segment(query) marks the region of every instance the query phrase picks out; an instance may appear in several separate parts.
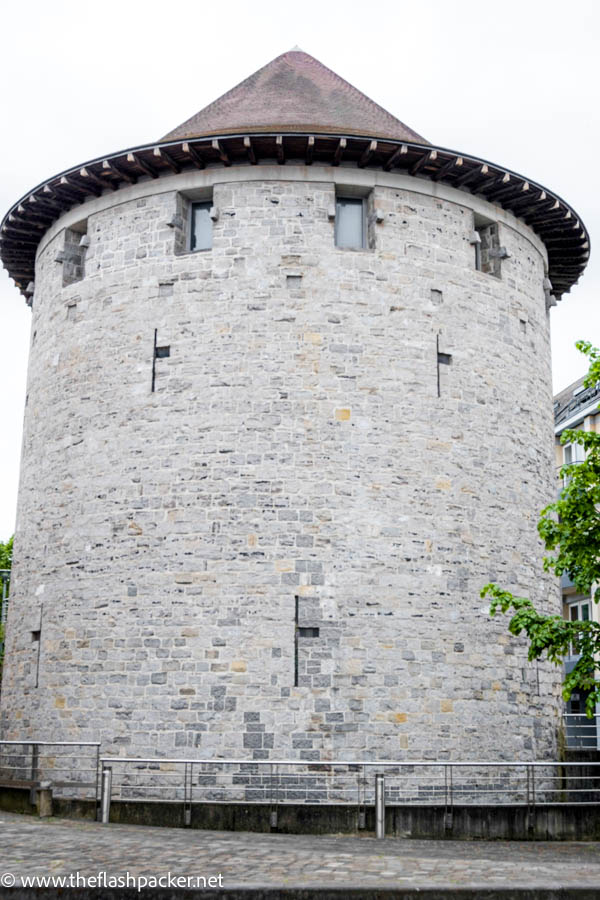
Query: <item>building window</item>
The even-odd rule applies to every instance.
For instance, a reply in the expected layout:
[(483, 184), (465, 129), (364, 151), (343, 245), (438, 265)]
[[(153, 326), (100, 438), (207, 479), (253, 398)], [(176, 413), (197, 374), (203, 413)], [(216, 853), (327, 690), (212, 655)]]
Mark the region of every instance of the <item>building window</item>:
[[(581, 463), (585, 461), (585, 449), (582, 444), (574, 443), (569, 443), (564, 445), (563, 450), (563, 465), (572, 465)], [(570, 482), (572, 476), (565, 473), (562, 477), (563, 486), (566, 487)]]
[(474, 229), (471, 240), (474, 247), (475, 260), (475, 270), (501, 278), (501, 262), (509, 256), (505, 248), (500, 246), (500, 240), (498, 223), (486, 219), (476, 214), (474, 220)]
[[(569, 620), (572, 622), (580, 621), (585, 622), (590, 620), (590, 599), (583, 599), (569, 604)], [(573, 642), (571, 649), (571, 656), (578, 656), (580, 651), (576, 642)]]
[(569, 443), (564, 445), (564, 465), (583, 462), (585, 459), (585, 448), (580, 443)]
[(213, 224), (210, 213), (212, 205), (211, 201), (191, 203), (190, 251), (208, 250), (212, 248), (212, 242)]
[(335, 215), (335, 244), (337, 248), (352, 249), (366, 249), (366, 228), (365, 199), (358, 198), (337, 197)]
[(63, 286), (67, 286), (83, 279), (85, 274), (85, 260), (86, 252), (90, 242), (87, 232), (87, 220), (84, 220), (65, 229), (64, 236), (64, 249), (57, 257), (57, 261), (62, 262)]

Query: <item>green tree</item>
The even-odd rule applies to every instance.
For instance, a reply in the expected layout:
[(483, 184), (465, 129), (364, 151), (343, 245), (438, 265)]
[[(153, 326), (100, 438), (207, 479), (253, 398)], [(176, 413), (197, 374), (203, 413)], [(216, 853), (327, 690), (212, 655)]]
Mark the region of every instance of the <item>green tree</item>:
[(8, 541), (4, 543), (0, 541), (0, 570), (10, 570), (12, 564), (13, 544), (14, 536), (11, 536)]
[[(544, 558), (544, 571), (553, 571), (558, 577), (567, 572), (580, 594), (589, 594), (594, 602), (600, 601), (600, 433), (569, 429), (562, 432), (561, 443), (577, 443), (585, 448), (585, 461), (565, 465), (560, 469), (566, 483), (558, 500), (542, 510), (537, 530), (550, 554)], [(580, 659), (563, 681), (563, 698), (567, 702), (574, 690), (589, 691), (586, 702), (587, 717), (594, 716), (595, 705), (600, 702), (600, 681), (595, 680), (595, 670), (600, 660), (600, 624), (594, 621), (567, 621), (559, 615), (540, 614), (528, 598), (518, 597), (492, 583), (482, 588), (481, 597), (491, 597), (490, 614), (514, 612), (507, 628), (514, 635), (525, 634), (529, 640), (528, 659), (534, 660), (546, 655), (551, 662), (559, 666), (575, 646)], [(588, 357), (590, 366), (583, 385), (587, 388), (600, 384), (600, 349), (580, 340), (575, 346)]]

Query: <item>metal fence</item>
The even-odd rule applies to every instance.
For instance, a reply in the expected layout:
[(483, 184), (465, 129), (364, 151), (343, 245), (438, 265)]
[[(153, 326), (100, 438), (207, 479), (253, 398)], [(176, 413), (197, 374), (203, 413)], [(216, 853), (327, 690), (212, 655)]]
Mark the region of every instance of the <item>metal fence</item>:
[(584, 713), (571, 714), (563, 715), (565, 739), (567, 749), (577, 749), (600, 750), (599, 733), (597, 717), (588, 718)]
[(33, 795), (42, 782), (50, 782), (53, 796), (94, 801), (104, 823), (109, 821), (111, 801), (182, 804), (185, 824), (190, 824), (193, 804), (218, 803), (262, 804), (270, 807), (272, 825), (276, 825), (278, 807), (293, 804), (335, 804), (357, 808), (359, 827), (364, 827), (367, 807), (375, 807), (377, 831), (383, 828), (385, 806), (442, 806), (450, 820), (454, 806), (521, 806), (532, 812), (535, 807), (551, 804), (600, 804), (600, 762), (530, 761), (485, 762), (383, 761), (333, 761), (148, 758), (101, 757), (98, 742), (0, 741), (0, 787), (30, 788)]
[(54, 796), (73, 799), (94, 800), (98, 805), (100, 794), (100, 742), (0, 741), (0, 787), (28, 787), (31, 791), (33, 803), (35, 791), (41, 782), (49, 782)]
[(377, 784), (383, 805), (420, 805), (443, 806), (450, 814), (454, 805), (487, 806), (520, 805), (532, 810), (536, 805), (560, 803), (600, 803), (600, 763), (530, 762), (503, 762), (359, 761), (312, 762), (293, 760), (262, 761), (169, 759), (131, 759), (120, 757), (102, 757), (102, 821), (108, 821), (111, 800), (143, 800), (147, 802), (180, 802), (184, 809), (184, 821), (189, 825), (193, 803), (216, 803), (269, 804), (276, 821), (277, 807), (286, 804), (339, 804), (356, 806), (360, 822), (365, 820), (366, 806), (377, 806)]

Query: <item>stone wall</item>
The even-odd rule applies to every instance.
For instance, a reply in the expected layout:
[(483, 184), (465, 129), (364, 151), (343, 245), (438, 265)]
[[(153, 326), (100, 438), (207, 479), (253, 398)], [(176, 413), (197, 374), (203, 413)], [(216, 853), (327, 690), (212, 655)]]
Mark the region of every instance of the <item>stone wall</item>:
[[(371, 220), (368, 251), (336, 250), (329, 210), (335, 200), (334, 170), (284, 168), (275, 177), (250, 166), (226, 181), (227, 173), (197, 173), (198, 184), (213, 179), (217, 218), (212, 251), (185, 253), (186, 197), (175, 188), (152, 194), (145, 184), (83, 206), (89, 239), (83, 280), (65, 287), (57, 254), (64, 250), (64, 227), (54, 227), (38, 256), (14, 573), (2, 698), (3, 738), (102, 739), (105, 752), (258, 758), (546, 758), (555, 756), (560, 674), (551, 666), (527, 664), (525, 643), (508, 636), (505, 620), (489, 620), (478, 590), (493, 579), (559, 612), (555, 582), (542, 572), (535, 522), (553, 492), (549, 327), (543, 296), (544, 256), (533, 233), (485, 203), (488, 217), (499, 219), (500, 242), (510, 253), (498, 278), (474, 269), (471, 195), (400, 177), (370, 184), (369, 209), (383, 211), (383, 222)], [(170, 347), (170, 356), (155, 360), (155, 391), (151, 391), (155, 329), (157, 345)], [(295, 632), (296, 596), (299, 627), (318, 629), (318, 638)]]

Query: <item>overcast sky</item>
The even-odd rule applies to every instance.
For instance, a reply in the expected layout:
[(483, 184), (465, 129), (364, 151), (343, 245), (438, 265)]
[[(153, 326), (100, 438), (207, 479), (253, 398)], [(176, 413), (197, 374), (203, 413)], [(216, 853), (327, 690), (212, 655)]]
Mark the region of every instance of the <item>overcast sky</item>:
[[(593, 243), (600, 230), (598, 168), (593, 155), (599, 140), (599, 4), (590, 0), (506, 0), (502, 3), (385, 0), (372, 4), (305, 2), (220, 3), (106, 0), (99, 5), (81, 0), (23, 0), (4, 4), (0, 22), (0, 56), (3, 68), (0, 215), (34, 185), (75, 164), (159, 137), (281, 53), (297, 44), (434, 143), (488, 159), (542, 183), (564, 198), (587, 224)], [(0, 434), (0, 540), (8, 537), (14, 528), (30, 319), (30, 311), (4, 270), (0, 276), (0, 380), (2, 403)], [(560, 390), (586, 372), (585, 363), (572, 345), (580, 336), (600, 344), (599, 264), (594, 252), (585, 276), (552, 314), (554, 389)]]

